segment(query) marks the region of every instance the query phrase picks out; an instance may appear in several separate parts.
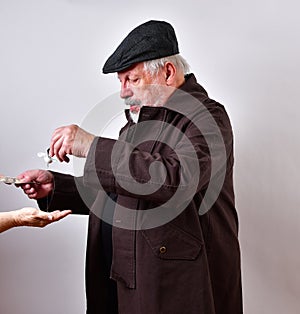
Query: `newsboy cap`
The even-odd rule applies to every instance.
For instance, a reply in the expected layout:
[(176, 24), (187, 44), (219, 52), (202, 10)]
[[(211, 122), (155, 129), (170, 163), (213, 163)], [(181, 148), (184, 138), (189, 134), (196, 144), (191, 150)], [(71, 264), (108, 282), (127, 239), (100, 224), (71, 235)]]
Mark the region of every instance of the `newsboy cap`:
[(128, 68), (134, 64), (145, 61), (152, 60), (169, 56), (174, 55), (179, 53), (178, 44), (174, 29), (170, 24), (164, 21), (158, 21), (152, 20), (138, 26), (129, 33), (117, 48), (112, 55), (108, 58), (103, 67), (103, 73), (107, 74), (108, 73), (119, 72)]

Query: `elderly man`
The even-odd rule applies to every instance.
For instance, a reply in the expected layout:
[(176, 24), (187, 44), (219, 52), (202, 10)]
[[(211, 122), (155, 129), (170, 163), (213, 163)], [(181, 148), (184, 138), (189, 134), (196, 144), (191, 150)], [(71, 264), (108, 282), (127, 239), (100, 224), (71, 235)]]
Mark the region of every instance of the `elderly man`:
[(240, 255), (238, 236), (238, 221), (234, 203), (233, 178), (233, 136), (229, 119), (223, 106), (210, 98), (204, 88), (198, 84), (194, 75), (189, 73), (189, 66), (179, 54), (178, 44), (173, 27), (168, 23), (161, 21), (149, 21), (132, 30), (106, 62), (103, 68), (103, 73), (117, 73), (121, 86), (121, 96), (129, 107), (126, 111), (127, 123), (121, 130), (118, 140), (92, 135), (75, 125), (57, 128), (51, 138), (50, 155), (67, 162), (67, 154), (86, 158), (83, 178), (40, 170), (29, 170), (20, 175), (19, 179), (34, 181), (39, 184), (23, 184), (22, 188), (29, 197), (37, 199), (41, 209), (47, 204), (50, 210), (71, 208), (74, 213), (89, 214), (89, 231), (87, 247), (86, 276), (87, 313), (160, 314), (242, 314)]

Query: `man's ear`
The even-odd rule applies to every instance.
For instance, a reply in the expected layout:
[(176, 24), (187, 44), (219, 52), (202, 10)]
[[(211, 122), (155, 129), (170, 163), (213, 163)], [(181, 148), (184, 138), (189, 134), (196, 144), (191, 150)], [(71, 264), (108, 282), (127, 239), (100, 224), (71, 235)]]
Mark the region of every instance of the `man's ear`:
[(168, 86), (172, 86), (175, 82), (176, 74), (176, 68), (173, 63), (169, 62), (166, 62), (164, 66), (165, 74), (166, 85)]

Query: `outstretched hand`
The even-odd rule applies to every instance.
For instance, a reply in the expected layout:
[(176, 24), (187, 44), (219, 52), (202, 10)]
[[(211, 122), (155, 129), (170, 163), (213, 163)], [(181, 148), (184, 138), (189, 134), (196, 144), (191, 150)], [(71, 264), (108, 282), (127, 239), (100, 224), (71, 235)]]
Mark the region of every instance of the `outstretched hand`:
[(25, 226), (40, 227), (44, 227), (49, 224), (58, 221), (71, 213), (71, 210), (65, 210), (61, 211), (57, 210), (52, 212), (46, 212), (30, 207), (24, 207), (24, 208), (17, 210), (13, 212), (13, 216), (15, 221), (15, 226)]
[(52, 212), (47, 212), (41, 211), (35, 208), (29, 207), (25, 207), (20, 209), (6, 212), (0, 212), (0, 233), (12, 228), (20, 226), (43, 227), (54, 222), (58, 221), (71, 213), (71, 210), (65, 210), (61, 211), (57, 210)]

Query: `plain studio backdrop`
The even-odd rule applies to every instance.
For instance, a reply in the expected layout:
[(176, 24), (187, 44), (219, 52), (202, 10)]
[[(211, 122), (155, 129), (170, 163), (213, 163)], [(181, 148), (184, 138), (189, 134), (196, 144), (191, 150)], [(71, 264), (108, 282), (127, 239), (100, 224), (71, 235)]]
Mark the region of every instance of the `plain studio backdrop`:
[[(170, 21), (176, 30), (182, 55), (187, 59), (198, 80), (207, 90), (210, 96), (224, 104), (231, 118), (235, 136), (235, 187), (237, 208), (239, 213), (243, 276), (244, 309), (246, 314), (298, 314), (300, 310), (299, 302), (300, 280), (300, 256), (298, 252), (300, 231), (299, 155), (300, 151), (298, 140), (300, 128), (299, 84), (300, 36), (299, 4), (295, 1), (265, 0), (240, 1), (236, 0), (159, 1), (47, 0), (0, 0), (0, 46), (1, 155), (0, 174), (14, 176), (27, 169), (47, 167), (37, 154), (48, 147), (52, 132), (57, 127), (74, 123), (81, 124), (89, 111), (106, 98), (118, 92), (119, 84), (115, 75), (102, 75), (101, 68), (106, 59), (132, 28), (150, 19), (158, 19)], [(87, 229), (87, 218), (74, 215), (43, 229), (22, 227), (10, 230), (0, 235), (0, 314), (81, 314), (85, 312), (84, 266)], [(0, 184), (0, 211), (7, 211), (26, 206), (36, 206), (36, 202), (29, 200), (17, 187)], [(74, 161), (69, 165), (54, 163), (49, 169), (74, 173)], [(122, 112), (122, 106), (116, 103), (115, 108), (103, 105), (103, 111)], [(99, 124), (104, 125), (103, 117), (99, 117)]]

